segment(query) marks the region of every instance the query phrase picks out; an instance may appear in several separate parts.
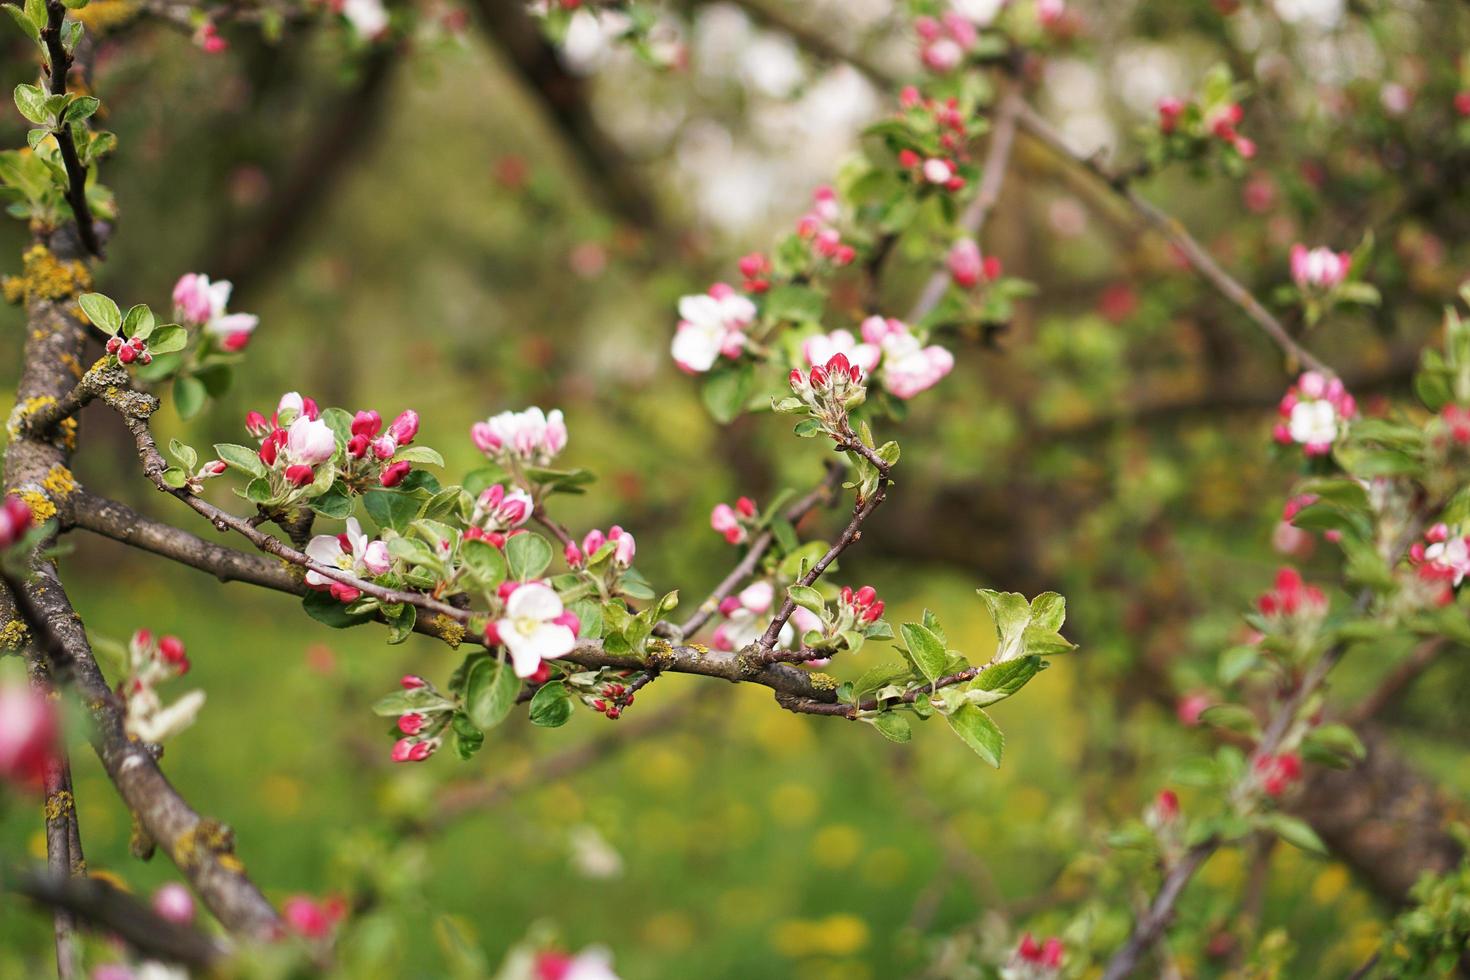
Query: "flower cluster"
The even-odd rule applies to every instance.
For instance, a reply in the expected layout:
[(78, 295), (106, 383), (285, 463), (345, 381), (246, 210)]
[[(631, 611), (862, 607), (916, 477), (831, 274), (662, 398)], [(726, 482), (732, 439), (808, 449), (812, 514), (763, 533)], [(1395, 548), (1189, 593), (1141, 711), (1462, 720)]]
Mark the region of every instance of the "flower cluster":
[(738, 498), (734, 506), (722, 502), (716, 505), (711, 511), (710, 522), (712, 529), (721, 534), (729, 544), (738, 545), (748, 540), (751, 531), (758, 519), (758, 511), (755, 503), (751, 498), (743, 496)]
[(738, 262), (738, 268), (743, 278), (742, 287), (747, 293), (760, 294), (770, 291), (771, 279), (774, 270), (771, 261), (764, 253), (754, 252), (741, 257)]
[(534, 510), (534, 501), (526, 491), (516, 488), (508, 490), (502, 484), (495, 484), (482, 491), (475, 504), (469, 524), (464, 533), (465, 540), (484, 540), (498, 548), (502, 548), (507, 538), (517, 532), (531, 517)]
[(1197, 102), (1187, 103), (1175, 97), (1164, 97), (1157, 105), (1159, 131), (1167, 136), (1182, 132), (1194, 138), (1212, 137), (1233, 148), (1242, 159), (1251, 160), (1258, 152), (1255, 142), (1239, 133), (1237, 128), (1245, 116), (1239, 102), (1229, 101), (1206, 107)]
[(746, 296), (736, 291), (726, 283), (714, 283), (705, 294), (686, 295), (680, 299), (678, 307), (680, 319), (671, 349), (672, 356), (681, 370), (691, 374), (708, 372), (721, 355), (732, 360), (740, 356), (746, 345), (745, 331), (755, 322), (757, 315), (755, 304)]
[(614, 566), (623, 569), (630, 567), (636, 552), (636, 542), (633, 535), (618, 525), (612, 525), (605, 534), (600, 530), (594, 529), (585, 535), (580, 547), (574, 542), (568, 542), (564, 550), (564, 556), (568, 565), (575, 569), (611, 558)]
[(344, 475), (351, 484), (353, 472), (359, 464), (366, 464), (369, 469), (377, 468), (377, 483), (386, 488), (392, 488), (402, 483), (412, 469), (412, 461), (404, 459), (394, 459), (400, 448), (413, 442), (419, 427), (419, 415), (413, 410), (402, 411), (384, 433), (381, 417), (375, 410), (358, 411), (352, 421), (346, 448), (348, 471)]
[[(952, 97), (941, 101), (926, 97), (916, 87), (908, 86), (901, 92), (899, 121), (903, 126), (903, 135), (894, 134), (898, 163), (916, 184), (941, 187), (952, 192), (962, 190), (969, 181), (959, 171), (960, 163), (968, 161), (974, 115), (966, 111), (958, 98)], [(963, 18), (953, 17), (955, 23), (968, 24)]]
[[(770, 613), (775, 600), (775, 587), (770, 581), (760, 580), (749, 585), (735, 596), (726, 597), (719, 606), (720, 614), (726, 618), (714, 631), (711, 638), (711, 646), (718, 650), (729, 651), (738, 650), (756, 641), (764, 632), (770, 622)], [(778, 645), (789, 650), (799, 643), (800, 636), (810, 631), (822, 629), (821, 619), (805, 608), (797, 607), (788, 621), (783, 626), (778, 637)]]
[(170, 705), (164, 706), (156, 688), (159, 683), (184, 675), (190, 668), (184, 644), (177, 637), (166, 635), (156, 639), (150, 631), (141, 629), (134, 633), (129, 644), (129, 675), (119, 686), (119, 694), (124, 698), (126, 713), (125, 728), (128, 734), (144, 742), (160, 743), (191, 725), (205, 702), (205, 693), (199, 689), (189, 692)]
[(1273, 755), (1263, 755), (1256, 758), (1252, 766), (1253, 773), (1262, 791), (1267, 795), (1274, 798), (1282, 795), (1301, 778), (1302, 770), (1301, 758), (1295, 753), (1287, 752)]
[(966, 237), (956, 241), (947, 256), (946, 264), (952, 280), (958, 287), (970, 289), (982, 282), (992, 282), (1000, 277), (1002, 269), (1000, 260), (993, 256), (982, 256), (979, 245), (974, 239)]
[(8, 548), (20, 540), (32, 526), (33, 514), (28, 504), (17, 496), (6, 496), (0, 506), (0, 549)]
[(112, 336), (107, 341), (105, 347), (107, 353), (116, 357), (119, 363), (125, 365), (136, 363), (145, 366), (152, 363), (153, 355), (148, 349), (146, 339), (141, 336), (136, 335), (128, 339), (118, 336)]
[(320, 900), (304, 895), (296, 895), (287, 899), (282, 906), (282, 916), (291, 931), (304, 938), (311, 940), (324, 940), (329, 938), (340, 922), (346, 917), (347, 903), (340, 896)]
[(1283, 567), (1276, 575), (1272, 589), (1258, 597), (1256, 605), (1266, 624), (1274, 630), (1287, 631), (1294, 629), (1310, 631), (1320, 624), (1328, 609), (1328, 599), (1319, 587), (1305, 584), (1299, 572), (1289, 567)]
[(322, 420), (316, 402), (295, 392), (287, 392), (280, 400), (273, 416), (268, 420), (258, 412), (248, 413), (246, 420), (247, 430), (260, 441), (259, 458), (287, 487), (300, 488), (313, 483), (317, 476), (317, 468), (331, 459), (336, 451), (336, 438), (330, 426)]
[(790, 372), (789, 383), (800, 404), (806, 406), (818, 421), (823, 430), (837, 438), (845, 428), (847, 411), (861, 404), (867, 395), (863, 383), (864, 373), (859, 365), (851, 363), (843, 353), (835, 353), (826, 363), (813, 366), (807, 373), (795, 368)]
[(580, 625), (578, 616), (566, 609), (560, 596), (550, 585), (542, 582), (506, 582), (500, 587), (505, 605), (502, 617), (489, 623), (484, 631), (487, 644), (504, 646), (509, 653), (516, 676), (522, 678), (532, 677), (544, 661), (563, 657), (575, 648)]
[(0, 682), (0, 779), (29, 789), (40, 787), (47, 767), (54, 754), (57, 736), (57, 722), (55, 706), (46, 697), (23, 682)]
[(1342, 284), (1348, 277), (1352, 263), (1352, 256), (1346, 252), (1335, 252), (1325, 247), (1307, 248), (1304, 244), (1298, 243), (1292, 247), (1290, 254), (1291, 277), (1299, 288), (1327, 292)]
[(928, 16), (921, 16), (915, 19), (913, 26), (919, 40), (921, 60), (926, 67), (936, 73), (948, 73), (960, 66), (979, 38), (975, 23), (952, 10), (943, 13), (938, 19)]
[[(308, 557), (321, 564), (362, 579), (383, 575), (388, 571), (392, 563), (386, 544), (382, 541), (368, 538), (355, 517), (347, 517), (343, 533), (336, 535), (327, 534), (314, 536), (305, 549)], [(328, 592), (339, 601), (345, 603), (353, 602), (361, 596), (361, 591), (357, 588), (335, 580), (314, 570), (307, 570), (305, 583), (311, 588)]]
[(536, 466), (545, 466), (565, 448), (569, 436), (562, 412), (558, 409), (545, 413), (537, 406), (518, 412), (506, 411), (471, 426), (471, 436), (476, 446), (491, 459), (504, 465), (524, 463)]
[(885, 389), (896, 397), (907, 400), (938, 383), (953, 369), (954, 361), (953, 353), (938, 345), (925, 345), (907, 324), (897, 319), (872, 316), (863, 321), (861, 329), (863, 340), (882, 349), (882, 358), (879, 379)]
[(1329, 454), (1348, 422), (1357, 416), (1356, 400), (1346, 390), (1340, 379), (1327, 377), (1316, 371), (1304, 372), (1282, 399), (1278, 409), (1281, 420), (1273, 429), (1273, 437), (1279, 444), (1300, 444), (1307, 456), (1323, 456)]
[(816, 259), (830, 261), (834, 266), (841, 267), (848, 265), (856, 258), (856, 248), (844, 242), (840, 231), (836, 226), (841, 217), (841, 209), (832, 186), (823, 185), (814, 190), (812, 207), (798, 220), (796, 229), (799, 238), (809, 241), (812, 254)]
[(885, 607), (883, 601), (877, 598), (876, 590), (871, 586), (863, 586), (856, 591), (845, 585), (840, 591), (838, 606), (838, 619), (833, 628), (836, 632), (862, 624), (874, 623), (881, 618)]
[(1465, 535), (1459, 527), (1452, 529), (1444, 522), (1434, 524), (1425, 534), (1423, 541), (1412, 545), (1409, 552), (1410, 561), (1418, 566), (1419, 575), (1426, 580), (1446, 582), (1458, 589), (1470, 569), (1470, 535)]
[(232, 290), (232, 283), (227, 280), (212, 282), (205, 274), (187, 273), (176, 282), (172, 295), (175, 316), (184, 324), (201, 328), (204, 336), (211, 338), (225, 351), (234, 352), (244, 350), (259, 322), (258, 315), (226, 312)]
[(875, 343), (857, 340), (849, 330), (838, 329), (825, 334), (816, 334), (803, 341), (802, 352), (809, 367), (827, 366), (839, 354), (844, 356), (850, 367), (858, 368), (865, 379), (877, 366), (882, 354), (880, 347)]
[(574, 955), (557, 951), (544, 951), (537, 954), (534, 961), (533, 974), (524, 980), (619, 980), (611, 966), (611, 957), (603, 949), (593, 948)]
[(391, 755), (393, 761), (398, 763), (426, 761), (443, 743), (442, 735), (452, 719), (453, 702), (440, 696), (424, 678), (416, 675), (404, 675), (400, 683), (403, 690), (409, 692), (419, 691), (436, 696), (425, 705), (414, 710), (402, 712), (396, 720), (396, 727), (402, 735), (393, 745)]
[(1028, 931), (1022, 937), (1015, 951), (1001, 972), (1002, 980), (1049, 980), (1060, 973), (1063, 960), (1064, 950), (1061, 940), (1054, 936), (1040, 943)]

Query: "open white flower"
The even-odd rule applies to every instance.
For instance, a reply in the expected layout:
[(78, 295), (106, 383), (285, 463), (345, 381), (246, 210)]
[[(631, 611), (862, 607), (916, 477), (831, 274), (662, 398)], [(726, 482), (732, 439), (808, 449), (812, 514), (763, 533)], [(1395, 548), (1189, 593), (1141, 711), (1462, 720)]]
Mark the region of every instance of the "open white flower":
[(506, 604), (505, 616), (495, 624), (499, 639), (509, 650), (516, 676), (523, 678), (533, 676), (542, 661), (561, 657), (572, 651), (576, 643), (576, 636), (570, 627), (558, 622), (565, 612), (561, 598), (548, 586), (535, 582), (522, 585), (511, 594)]
[(671, 348), (672, 356), (680, 368), (691, 373), (702, 373), (709, 370), (721, 354), (733, 358), (739, 355), (744, 346), (744, 331), (757, 317), (757, 309), (750, 299), (723, 284), (716, 284), (709, 293), (687, 295), (681, 298), (678, 305), (680, 320)]
[[(385, 574), (392, 565), (386, 544), (379, 540), (370, 540), (354, 516), (347, 519), (344, 533), (340, 535), (316, 535), (305, 548), (307, 556), (322, 564), (336, 568), (360, 578)], [(343, 602), (356, 598), (356, 590), (340, 584), (313, 570), (308, 570), (305, 576), (306, 583), (311, 586), (330, 589)], [(343, 593), (351, 593), (350, 598)]]
[(1326, 399), (1300, 401), (1292, 408), (1288, 425), (1292, 440), (1303, 445), (1318, 445), (1329, 446), (1336, 440), (1338, 433), (1338, 417), (1334, 405)]

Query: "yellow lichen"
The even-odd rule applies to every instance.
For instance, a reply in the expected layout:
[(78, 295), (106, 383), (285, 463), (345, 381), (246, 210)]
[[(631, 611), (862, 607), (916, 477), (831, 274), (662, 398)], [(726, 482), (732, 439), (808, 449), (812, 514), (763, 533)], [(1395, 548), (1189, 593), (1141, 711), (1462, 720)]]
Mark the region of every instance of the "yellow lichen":
[(821, 691), (828, 691), (835, 690), (838, 686), (838, 680), (829, 674), (820, 672), (813, 672), (808, 675), (808, 679), (814, 689)]
[(211, 854), (222, 860), (232, 853), (234, 845), (233, 831), (226, 825), (206, 817), (192, 828), (179, 835), (173, 849), (173, 856), (181, 868), (195, 867)]
[(62, 419), (58, 426), (63, 446), (69, 451), (75, 451), (77, 444), (78, 422), (74, 416)]
[(461, 644), (466, 633), (465, 627), (443, 614), (439, 614), (432, 622), (438, 636), (452, 648), (456, 648)]
[(37, 244), (27, 249), (23, 256), (23, 273), (17, 277), (8, 277), (3, 284), (5, 298), (12, 303), (28, 302), (37, 299), (58, 301), (68, 299), (91, 287), (91, 274), (85, 263), (78, 261), (60, 261), (45, 246)]
[(96, 869), (87, 873), (89, 878), (107, 883), (116, 889), (125, 893), (132, 893), (132, 889), (125, 879), (113, 872), (103, 869)]
[(45, 818), (48, 822), (58, 820), (63, 818), (74, 809), (74, 799), (70, 792), (63, 790), (52, 794), (47, 798), (44, 809)]
[(79, 381), (82, 377), (84, 372), (79, 359), (73, 354), (69, 352), (63, 352), (59, 355), (59, 359)]
[(221, 867), (229, 871), (239, 874), (243, 874), (245, 869), (243, 862), (233, 853), (220, 854), (217, 861)]
[(20, 649), (24, 641), (27, 631), (26, 625), (18, 619), (9, 622), (0, 628), (0, 650), (7, 650), (12, 651)]
[(41, 484), (54, 498), (63, 499), (77, 488), (77, 484), (73, 476), (65, 466), (58, 463), (52, 467)]
[(35, 521), (39, 523), (49, 520), (57, 514), (57, 508), (44, 494), (36, 490), (23, 490), (18, 492), (18, 496), (28, 505)]

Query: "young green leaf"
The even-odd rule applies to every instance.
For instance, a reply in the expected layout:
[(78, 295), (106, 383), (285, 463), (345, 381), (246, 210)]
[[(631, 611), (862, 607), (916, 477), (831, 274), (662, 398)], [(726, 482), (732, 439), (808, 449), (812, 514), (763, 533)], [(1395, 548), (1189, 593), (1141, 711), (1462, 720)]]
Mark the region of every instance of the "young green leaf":
[(530, 721), (535, 725), (543, 727), (560, 727), (569, 720), (573, 712), (573, 707), (571, 699), (564, 684), (559, 681), (543, 685), (532, 698), (529, 708)]
[(100, 293), (85, 293), (78, 298), (78, 303), (87, 318), (100, 330), (109, 337), (116, 334), (122, 322), (121, 312), (117, 304), (110, 298)]
[(464, 700), (469, 717), (480, 729), (487, 729), (499, 724), (510, 712), (514, 706), (520, 687), (520, 682), (509, 665), (490, 658), (482, 658), (475, 663), (467, 675)]
[(552, 548), (545, 538), (535, 533), (527, 533), (513, 536), (506, 541), (505, 554), (509, 573), (512, 580), (522, 582), (540, 577), (552, 561)]
[(947, 715), (946, 719), (956, 734), (986, 762), (995, 768), (999, 768), (1004, 746), (1003, 733), (984, 710), (973, 705), (966, 704), (952, 714)]
[(921, 625), (907, 622), (900, 627), (900, 632), (910, 658), (918, 670), (932, 683), (938, 680), (944, 673), (949, 661), (945, 645), (928, 629)]

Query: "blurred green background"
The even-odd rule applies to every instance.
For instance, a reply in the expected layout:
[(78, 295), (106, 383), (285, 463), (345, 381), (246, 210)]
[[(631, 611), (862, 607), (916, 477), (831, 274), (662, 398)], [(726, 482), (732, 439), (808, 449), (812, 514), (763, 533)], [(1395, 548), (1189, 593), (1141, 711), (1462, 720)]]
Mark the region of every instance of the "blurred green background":
[[(608, 944), (624, 977), (885, 976), (917, 974), (961, 934), (1007, 949), (1020, 922), (1059, 929), (1090, 889), (1130, 899), (1136, 886), (1098, 861), (1109, 825), (1138, 811), (1197, 742), (1142, 676), (1185, 690), (1211, 684), (1214, 654), (1239, 635), (1238, 613), (1281, 562), (1269, 543), (1295, 464), (1268, 456), (1268, 429), (1285, 376), (1256, 337), (1122, 218), (1089, 217), (1090, 194), (1023, 147), (990, 246), (1041, 291), (994, 348), (956, 337), (960, 368), (903, 423), (903, 477), (838, 580), (876, 585), (896, 623), (932, 608), (966, 651), (982, 659), (994, 636), (974, 588), (1063, 591), (1070, 600), (1068, 635), (1083, 645), (996, 713), (1007, 734), (1005, 766), (993, 772), (939, 725), (919, 726), (913, 744), (895, 747), (864, 726), (786, 714), (763, 692), (675, 676), (658, 681), (620, 723), (583, 712), (555, 733), (513, 717), (472, 761), (392, 766), (384, 726), (367, 707), (408, 671), (444, 681), (458, 657), (422, 636), (389, 648), (371, 628), (336, 633), (303, 616), (295, 600), (213, 580), (77, 531), (62, 566), (76, 605), (97, 638), (120, 641), (140, 625), (185, 639), (207, 704), (198, 724), (170, 746), (163, 767), (189, 801), (235, 828), (240, 856), (272, 898), (348, 889), (363, 863), (393, 868), (396, 976), (439, 976), (448, 968), (431, 930), (445, 912), (461, 920), (492, 963), (538, 920), (554, 920), (570, 945)], [(294, 389), (347, 409), (418, 410), (452, 477), (477, 465), (467, 427), (494, 412), (534, 404), (564, 408), (572, 438), (563, 460), (599, 473), (596, 493), (559, 504), (574, 531), (618, 521), (638, 536), (640, 570), (695, 602), (735, 557), (706, 524), (713, 503), (815, 481), (823, 452), (766, 416), (719, 430), (666, 354), (678, 295), (702, 288), (795, 219), (814, 183), (837, 167), (849, 144), (809, 145), (778, 113), (796, 99), (843, 121), (883, 109), (838, 68), (807, 62), (800, 83), (771, 95), (737, 69), (703, 71), (702, 12), (689, 34), (695, 68), (664, 74), (615, 58), (591, 83), (595, 117), (623, 140), (626, 169), (660, 205), (657, 224), (612, 211), (536, 95), (479, 33), (430, 31), (380, 69), (326, 30), (270, 45), (240, 34), (227, 55), (209, 59), (166, 28), (125, 26), (99, 54), (95, 77), (122, 147), (105, 171), (123, 214), (98, 286), (123, 301), (166, 306), (173, 279), (186, 270), (238, 279), (235, 307), (262, 320), (229, 396), (188, 425), (165, 408), (156, 431), (198, 445), (243, 440), (243, 415)], [(1411, 63), (1430, 109), (1369, 135), (1299, 108), (1314, 69), (1294, 26), (1249, 42), (1201, 1), (1088, 15), (1166, 54), (1185, 85), (1214, 60), (1291, 56), (1251, 109), (1281, 203), (1272, 216), (1243, 214), (1236, 181), (1168, 176), (1151, 189), (1262, 292), (1285, 279), (1284, 249), (1301, 234), (1348, 247), (1372, 223), (1382, 244), (1374, 273), (1394, 312), (1333, 323), (1329, 347), (1373, 373), (1428, 334), (1462, 269), (1457, 184), (1432, 206), (1408, 207), (1437, 172), (1393, 167), (1385, 148), (1436, 128), (1429, 94), (1454, 82), (1417, 27), (1389, 11), (1352, 35), (1378, 45), (1373, 67), (1334, 83), (1364, 99)], [(1342, 864), (1284, 849), (1269, 886), (1265, 921), (1289, 930), (1300, 962), (1344, 974), (1370, 953), (1390, 909)], [(1470, 673), (1447, 660), (1388, 716), (1395, 743), (1463, 800), (1465, 729), (1452, 721)], [(74, 732), (79, 817), (89, 865), (144, 893), (174, 876), (171, 866), (129, 858), (130, 818)], [(84, 485), (207, 536), (213, 533), (184, 508), (147, 490), (119, 427), (89, 411), (75, 472)], [(1041, 101), (1068, 106), (1068, 87), (1106, 81), (1095, 113), (1122, 142), (1141, 116), (1106, 44), (1061, 53)], [(49, 920), (0, 895), (0, 976), (40, 975), (51, 969)], [(1226, 851), (1208, 864), (1183, 926), (1208, 931), (1230, 916), (1244, 877), (1240, 855)], [(440, 830), (396, 844), (405, 819), (433, 814), (448, 787), (511, 780), (523, 787)], [(886, 3), (854, 5), (833, 33), (903, 67), (911, 55)], [(548, 759), (673, 707), (679, 719), (567, 776), (540, 777)], [(43, 857), (40, 816), (25, 800), (0, 800), (0, 855)], [(1349, 661), (1337, 690), (1345, 700), (1370, 688), (1389, 663)], [(902, 310), (923, 271), (900, 267), (884, 298)], [(0, 270), (16, 269), (25, 229), (1, 226)], [(1228, 411), (1192, 405), (1193, 392), (1244, 391)], [(353, 126), (318, 159), (299, 160), (345, 115)], [(0, 74), (7, 87), (30, 76), (25, 64), (0, 45)], [(19, 350), (21, 314), (0, 308), (5, 350)], [(1425, 152), (1443, 169), (1464, 155), (1447, 135)], [(0, 117), (0, 145), (24, 142), (18, 115)], [(1301, 160), (1323, 166), (1327, 180), (1304, 192)], [(765, 168), (745, 185), (733, 171), (755, 160)], [(1375, 374), (1375, 391), (1402, 387), (1403, 377)], [(292, 221), (270, 224), (283, 198)], [(288, 198), (302, 172), (310, 193)]]

